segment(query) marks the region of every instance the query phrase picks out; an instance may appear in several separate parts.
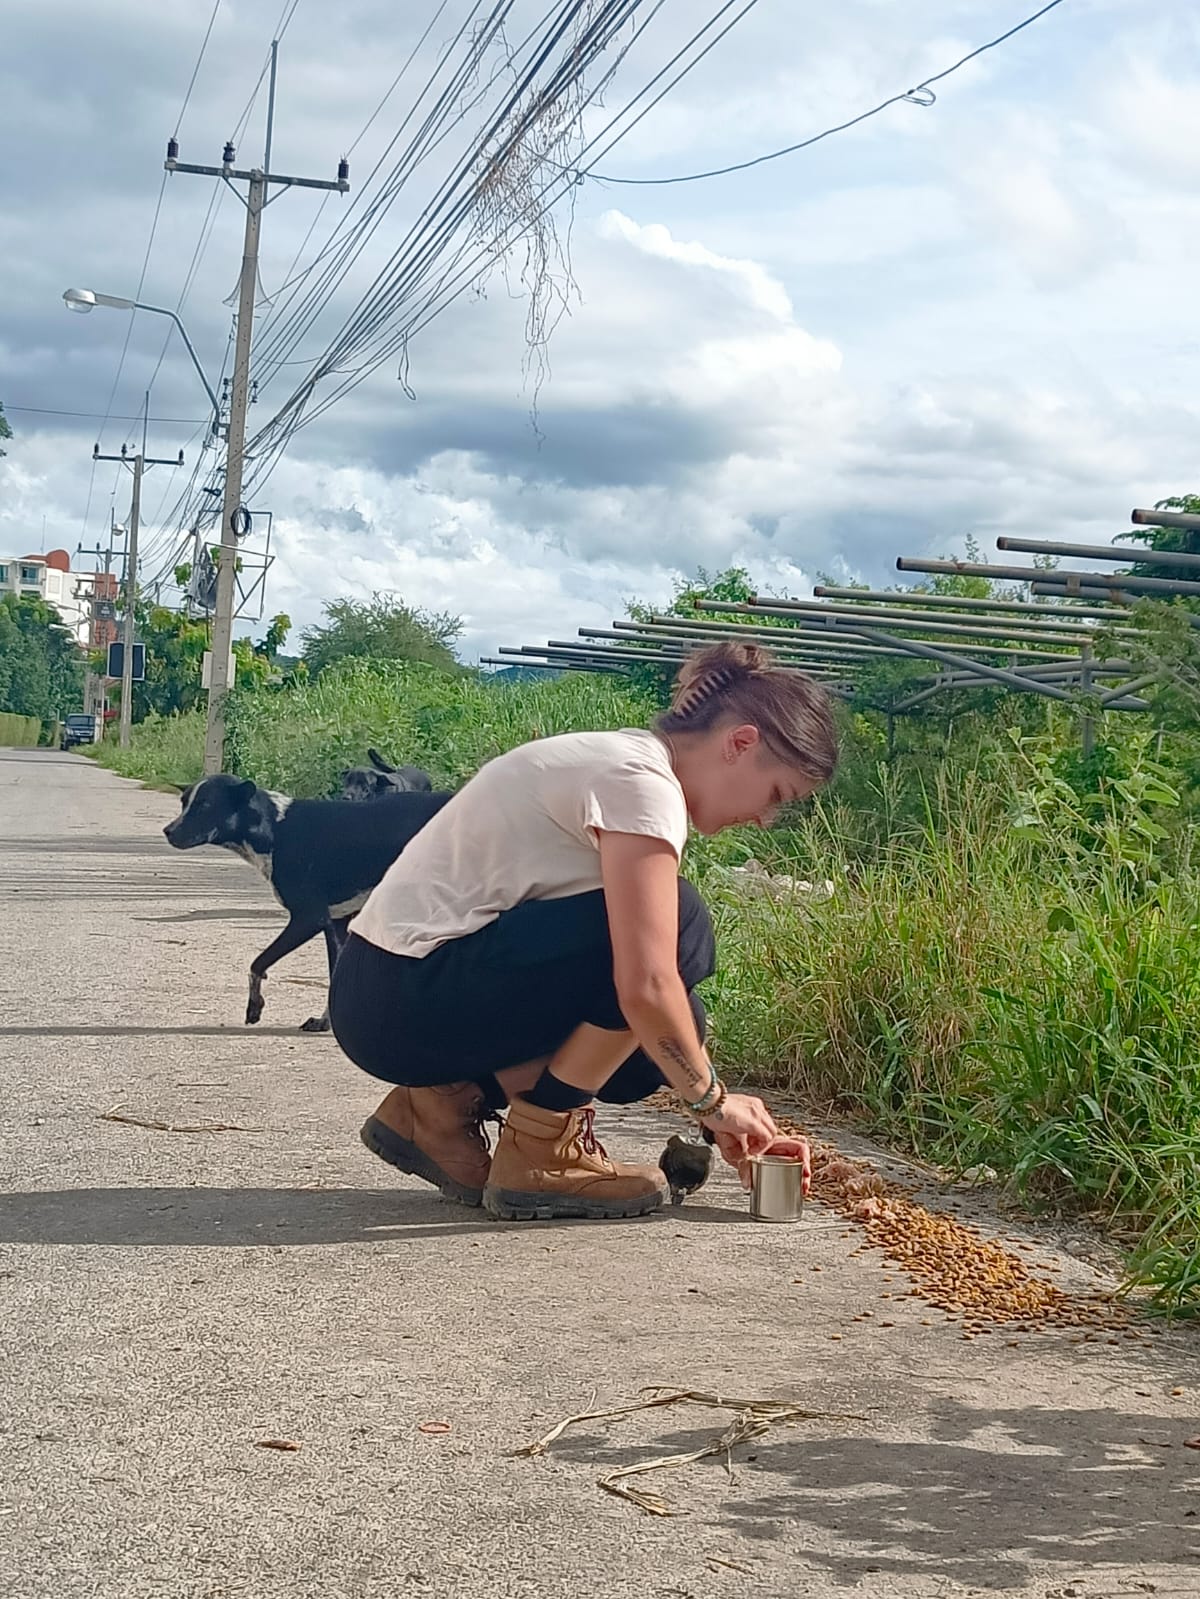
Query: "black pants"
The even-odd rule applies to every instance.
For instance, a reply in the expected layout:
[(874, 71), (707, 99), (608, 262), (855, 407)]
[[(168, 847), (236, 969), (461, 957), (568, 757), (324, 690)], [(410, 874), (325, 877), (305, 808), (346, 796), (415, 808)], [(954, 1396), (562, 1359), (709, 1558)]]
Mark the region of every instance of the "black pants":
[[(352, 934), (340, 955), (330, 987), (330, 1020), (339, 1045), (359, 1068), (386, 1082), (413, 1087), (472, 1081), (487, 1083), (496, 1072), (553, 1053), (581, 1023), (616, 1031), (628, 1028), (615, 992), (612, 951), (603, 890), (564, 899), (526, 902), (477, 932), (442, 945), (421, 960), (390, 953)], [(706, 1025), (704, 1007), (693, 989), (715, 970), (715, 945), (709, 912), (694, 887), (680, 878), (678, 964), (702, 1041)], [(664, 1085), (660, 1071), (647, 1055), (638, 1049), (622, 1064), (597, 1097), (613, 1103), (635, 1103)]]

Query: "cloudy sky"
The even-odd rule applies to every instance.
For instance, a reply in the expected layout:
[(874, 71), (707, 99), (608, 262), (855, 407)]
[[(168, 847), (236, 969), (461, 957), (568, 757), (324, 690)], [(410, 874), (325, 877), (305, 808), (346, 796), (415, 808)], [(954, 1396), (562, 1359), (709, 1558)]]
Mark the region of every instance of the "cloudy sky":
[[(1097, 540), (1126, 527), (1129, 507), (1200, 487), (1196, 262), (1200, 257), (1200, 14), (1193, 0), (1070, 0), (940, 86), (932, 109), (905, 104), (793, 157), (709, 182), (659, 187), (589, 181), (576, 188), (571, 256), (578, 293), (552, 338), (534, 427), (522, 300), (501, 277), (451, 305), (410, 344), (407, 396), (394, 361), (295, 436), (254, 506), (274, 511), (275, 555), (266, 604), (306, 624), (333, 595), (393, 589), (413, 603), (462, 615), (467, 657), (607, 623), (631, 596), (664, 598), (677, 574), (739, 562), (763, 585), (803, 595), (820, 572), (889, 583), (895, 554), (949, 554), (1002, 532)], [(188, 453), (183, 474), (156, 467), (145, 494), (147, 577), (170, 561), (175, 535), (170, 513), (197, 458), (203, 394), (184, 352), (164, 319), (107, 311), (69, 317), (59, 298), (69, 284), (133, 296), (176, 307), (202, 245), (181, 312), (214, 382), (226, 353), (243, 224), (237, 200), (209, 179), (171, 177), (147, 261), (166, 138), (176, 128), (211, 0), (1, 0), (0, 129), (7, 162), (0, 198), (0, 394), (16, 436), (0, 469), (0, 555), (97, 542), (128, 507), (128, 476), (90, 461), (93, 441), (118, 451), (153, 376), (151, 454)], [(1037, 8), (1033, 0), (760, 0), (735, 30), (603, 163), (609, 177), (652, 178), (728, 164), (812, 135), (937, 72)], [(282, 43), (273, 169), (330, 178), (347, 148), (360, 184), (395, 135), (415, 87), (471, 7), (448, 0), (401, 88), (362, 132), (437, 5), (299, 0)], [(213, 164), (253, 93), (281, 0), (222, 0), (180, 131), (182, 159)], [(285, 369), (264, 360), (252, 428), (266, 423), (393, 253), (444, 169), (454, 132), (401, 194)], [(284, 192), (263, 219), (261, 351), (282, 308), (281, 284), (312, 261), (348, 200)], [(607, 116), (650, 77), (718, 1), (668, 0), (606, 94)], [(249, 166), (261, 155), (265, 93), (258, 95), (238, 155)], [(531, 23), (548, 0), (515, 7)]]

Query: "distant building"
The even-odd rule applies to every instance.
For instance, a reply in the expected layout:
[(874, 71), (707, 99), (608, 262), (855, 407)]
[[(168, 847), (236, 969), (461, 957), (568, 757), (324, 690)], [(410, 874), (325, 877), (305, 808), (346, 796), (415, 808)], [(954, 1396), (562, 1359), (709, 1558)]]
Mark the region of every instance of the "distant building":
[(91, 583), (96, 574), (72, 573), (69, 554), (63, 550), (53, 550), (46, 554), (17, 557), (0, 557), (0, 594), (9, 593), (38, 598), (53, 606), (81, 646), (88, 647), (92, 628)]

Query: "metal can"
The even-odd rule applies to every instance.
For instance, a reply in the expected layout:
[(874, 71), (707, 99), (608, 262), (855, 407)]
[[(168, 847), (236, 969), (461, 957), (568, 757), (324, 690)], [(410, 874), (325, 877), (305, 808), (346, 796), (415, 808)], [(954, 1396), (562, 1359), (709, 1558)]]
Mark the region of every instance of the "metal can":
[(765, 1155), (753, 1160), (750, 1211), (752, 1219), (767, 1222), (794, 1222), (800, 1220), (803, 1212), (803, 1162), (793, 1157)]

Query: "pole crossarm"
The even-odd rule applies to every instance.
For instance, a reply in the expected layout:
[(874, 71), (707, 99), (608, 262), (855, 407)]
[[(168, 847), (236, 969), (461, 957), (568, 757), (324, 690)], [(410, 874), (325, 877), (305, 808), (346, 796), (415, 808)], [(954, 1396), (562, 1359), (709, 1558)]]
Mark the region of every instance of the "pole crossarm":
[(199, 165), (168, 158), (164, 163), (165, 171), (251, 182), (260, 182), (270, 185), (346, 193), (350, 189), (349, 180), (318, 180), (279, 174), (270, 174), (258, 169), (237, 169), (232, 167)]
[[(127, 454), (104, 454), (94, 450), (92, 458), (96, 462), (107, 461), (122, 463), (133, 470), (135, 461), (139, 456)], [(153, 466), (166, 466), (177, 468), (182, 465), (182, 451), (179, 456), (174, 458), (157, 458), (141, 457), (143, 468), (149, 468)]]

